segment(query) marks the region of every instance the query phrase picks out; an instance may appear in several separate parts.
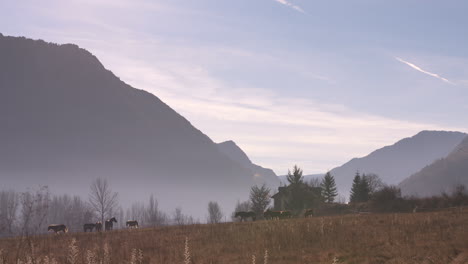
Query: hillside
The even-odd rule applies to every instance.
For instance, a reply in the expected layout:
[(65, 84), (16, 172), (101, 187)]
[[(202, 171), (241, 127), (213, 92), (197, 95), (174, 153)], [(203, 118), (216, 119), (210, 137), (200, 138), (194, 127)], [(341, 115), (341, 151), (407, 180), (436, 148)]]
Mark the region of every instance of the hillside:
[(408, 195), (427, 196), (438, 195), (442, 192), (451, 193), (456, 185), (461, 184), (468, 186), (468, 137), (466, 137), (447, 157), (440, 159), (404, 180), (399, 185), (403, 194)]
[(220, 151), (239, 164), (244, 168), (248, 169), (254, 177), (255, 182), (258, 184), (266, 183), (272, 190), (276, 190), (279, 186), (280, 182), (276, 174), (270, 169), (262, 167), (253, 163), (243, 150), (233, 141), (225, 141), (217, 144)]
[(145, 200), (154, 192), (163, 207), (172, 208), (179, 206), (202, 218), (208, 201), (216, 199), (223, 205), (234, 206), (236, 199), (244, 199), (254, 181), (252, 172), (223, 154), (212, 140), (154, 95), (129, 86), (104, 67), (91, 53), (72, 44), (58, 45), (24, 38), (0, 36), (0, 124), (0, 174), (3, 188), (23, 189), (37, 185), (49, 185), (53, 191), (87, 195), (90, 182), (97, 177), (106, 177), (120, 194), (121, 203), (128, 205), (131, 201)]
[(330, 171), (334, 175), (340, 194), (348, 198), (353, 178), (357, 170), (361, 173), (376, 173), (385, 183), (395, 185), (411, 175), (417, 172), (426, 166), (437, 160), (447, 156), (467, 135), (459, 132), (433, 131), (423, 131), (412, 137), (403, 139), (393, 145), (384, 147), (375, 151), (364, 157), (360, 158), (355, 158), (341, 166)]
[[(284, 264), (311, 263), (323, 264), (338, 263), (373, 263), (392, 264), (396, 263), (415, 264), (427, 263), (448, 264), (463, 264), (468, 262), (467, 228), (468, 214), (467, 210), (456, 210), (429, 213), (353, 215), (273, 221), (264, 221), (210, 225), (175, 226), (155, 228), (147, 228), (97, 233), (74, 233), (33, 237), (22, 239), (0, 239), (0, 244), (6, 263), (18, 263), (17, 256), (24, 262), (28, 257), (39, 258), (47, 257), (60, 263), (66, 263), (70, 257), (72, 238), (77, 239), (73, 247), (77, 253), (76, 263), (120, 263), (231, 263), (261, 263)], [(29, 240), (34, 246), (34, 255), (30, 251)], [(135, 261), (141, 251), (141, 262)], [(95, 262), (86, 262), (87, 259), (95, 259)], [(136, 253), (132, 261), (132, 251)], [(191, 259), (185, 262), (186, 255)], [(251, 261), (254, 255), (256, 261)]]

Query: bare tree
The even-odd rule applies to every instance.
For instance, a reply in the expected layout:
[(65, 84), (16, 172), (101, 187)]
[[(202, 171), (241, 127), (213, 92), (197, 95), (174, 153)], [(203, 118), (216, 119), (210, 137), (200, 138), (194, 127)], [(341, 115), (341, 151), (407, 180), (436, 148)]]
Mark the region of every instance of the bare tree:
[(15, 220), (16, 220), (19, 202), (19, 194), (14, 191), (1, 191), (0, 194), (0, 235), (10, 235), (14, 233), (13, 228)]
[(223, 216), (223, 214), (219, 205), (217, 202), (210, 201), (208, 205), (208, 212), (209, 214), (208, 219), (208, 223), (220, 223)]
[(363, 173), (362, 178), (365, 178), (369, 186), (369, 190), (370, 194), (372, 194), (384, 188), (385, 186), (384, 182), (381, 179), (377, 174), (369, 173), (371, 174), (364, 174)]
[(22, 235), (29, 236), (45, 230), (45, 226), (44, 223), (48, 214), (48, 212), (50, 201), (50, 195), (48, 187), (44, 186), (35, 191), (25, 192), (21, 194), (21, 218), (22, 222), (21, 231)]
[(157, 199), (155, 199), (153, 195), (151, 195), (149, 200), (149, 204), (146, 210), (146, 214), (145, 215), (147, 224), (154, 227), (155, 226), (160, 226), (166, 224), (168, 216), (163, 212), (158, 209), (158, 203)]
[(102, 222), (104, 222), (105, 217), (111, 217), (110, 213), (116, 211), (118, 204), (118, 193), (112, 191), (109, 185), (107, 180), (105, 179), (98, 178), (91, 184), (89, 198), (89, 202), (92, 208), (99, 216)]
[(261, 186), (255, 186), (251, 187), (250, 194), (250, 200), (252, 208), (252, 209), (256, 214), (258, 219), (263, 217), (263, 213), (266, 209), (270, 203), (271, 198), (270, 197), (270, 189), (264, 184)]

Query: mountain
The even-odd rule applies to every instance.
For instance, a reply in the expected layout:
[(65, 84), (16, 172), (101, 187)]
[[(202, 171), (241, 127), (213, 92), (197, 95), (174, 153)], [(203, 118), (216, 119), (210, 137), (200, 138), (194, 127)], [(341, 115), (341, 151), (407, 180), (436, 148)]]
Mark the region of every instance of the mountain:
[(434, 195), (438, 195), (443, 192), (451, 193), (456, 185), (461, 184), (468, 186), (468, 137), (466, 137), (447, 157), (440, 159), (404, 180), (399, 185), (403, 195), (429, 196)]
[(226, 155), (232, 160), (238, 163), (244, 168), (249, 170), (254, 176), (255, 181), (258, 185), (264, 183), (273, 190), (275, 190), (280, 186), (280, 182), (276, 174), (270, 169), (264, 168), (260, 166), (253, 163), (242, 149), (233, 141), (225, 141), (217, 144), (220, 151)]
[(341, 166), (333, 169), (331, 173), (335, 178), (338, 188), (339, 193), (347, 198), (351, 187), (353, 178), (357, 171), (361, 173), (375, 173), (382, 179), (384, 183), (395, 185), (411, 175), (417, 172), (426, 166), (437, 160), (447, 156), (467, 135), (459, 132), (433, 131), (423, 131), (412, 137), (403, 139), (393, 145), (384, 147), (373, 152), (362, 158), (355, 158)]
[(182, 116), (152, 94), (129, 86), (104, 67), (91, 53), (72, 44), (59, 45), (18, 37), (8, 37), (0, 34), (0, 174), (2, 188), (23, 188), (39, 185), (47, 185), (55, 192), (67, 192), (87, 196), (91, 181), (98, 177), (108, 178), (113, 188), (120, 193), (121, 203), (127, 205), (131, 202), (146, 200), (152, 192), (160, 201), (160, 205), (169, 209), (179, 206), (191, 213), (200, 216), (204, 215), (209, 200), (216, 200), (227, 208), (234, 207), (236, 199), (247, 199), (249, 188), (255, 181), (251, 170), (232, 160), (207, 136), (193, 126)]

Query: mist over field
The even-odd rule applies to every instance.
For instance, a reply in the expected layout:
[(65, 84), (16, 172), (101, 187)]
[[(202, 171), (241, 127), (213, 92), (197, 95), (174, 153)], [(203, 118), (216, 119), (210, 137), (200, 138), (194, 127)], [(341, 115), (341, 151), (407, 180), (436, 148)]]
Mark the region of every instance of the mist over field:
[[(468, 5), (461, 2), (413, 1), (374, 2), (355, 0), (344, 3), (290, 0), (234, 1), (196, 1), (103, 0), (89, 1), (27, 0), (2, 3), (0, 9), (0, 195), (0, 264), (11, 263), (162, 263), (304, 263), (468, 263), (468, 246), (462, 238), (467, 236), (462, 224), (468, 204), (468, 120), (466, 115), (468, 94), (468, 37), (463, 31), (468, 19), (464, 12)], [(113, 243), (122, 240), (124, 247)]]

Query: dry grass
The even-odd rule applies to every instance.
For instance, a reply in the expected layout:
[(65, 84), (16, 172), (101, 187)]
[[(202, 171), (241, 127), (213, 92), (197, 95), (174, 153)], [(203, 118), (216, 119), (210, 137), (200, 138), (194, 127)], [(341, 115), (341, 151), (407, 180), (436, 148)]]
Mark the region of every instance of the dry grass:
[[(47, 235), (28, 239), (34, 246), (34, 256), (29, 247), (24, 247), (19, 254), (23, 263), (30, 259), (38, 263), (46, 256), (49, 262), (68, 263), (73, 259), (74, 263), (197, 263), (328, 263), (369, 264), (386, 263), (459, 264), (468, 262), (468, 210), (457, 210), (450, 211), (409, 214), (383, 214), (353, 215), (273, 221), (260, 221), (252, 223), (233, 223), (124, 230), (102, 233), (75, 233), (63, 235)], [(0, 263), (15, 263), (20, 239), (15, 238), (0, 240)]]

